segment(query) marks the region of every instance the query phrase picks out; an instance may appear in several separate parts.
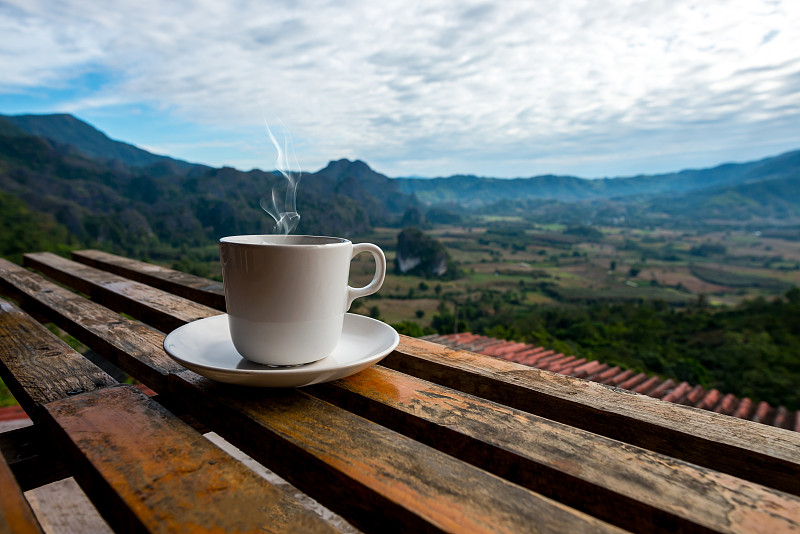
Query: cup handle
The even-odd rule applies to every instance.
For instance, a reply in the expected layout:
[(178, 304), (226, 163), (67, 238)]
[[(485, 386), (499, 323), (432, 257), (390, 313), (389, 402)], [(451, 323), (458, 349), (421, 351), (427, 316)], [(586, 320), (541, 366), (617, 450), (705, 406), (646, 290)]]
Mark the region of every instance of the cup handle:
[(363, 252), (368, 252), (372, 254), (376, 264), (376, 272), (371, 282), (366, 286), (359, 288), (354, 288), (348, 285), (347, 288), (347, 303), (346, 310), (348, 310), (355, 299), (373, 294), (379, 290), (384, 282), (386, 270), (386, 260), (383, 251), (376, 245), (369, 243), (353, 244), (351, 260), (357, 255)]

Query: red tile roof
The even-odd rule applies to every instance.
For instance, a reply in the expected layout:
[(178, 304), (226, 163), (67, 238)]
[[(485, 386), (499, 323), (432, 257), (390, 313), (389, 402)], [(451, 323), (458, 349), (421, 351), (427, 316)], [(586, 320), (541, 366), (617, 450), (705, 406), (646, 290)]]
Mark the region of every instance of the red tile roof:
[(23, 419), (27, 418), (27, 415), (21, 407), (17, 406), (9, 406), (7, 407), (0, 407), (0, 422), (16, 420)]
[(618, 387), (667, 401), (695, 407), (800, 432), (800, 412), (789, 412), (783, 405), (776, 408), (763, 401), (756, 404), (749, 398), (740, 399), (731, 393), (725, 394), (716, 389), (707, 391), (701, 386), (682, 382), (678, 384), (673, 380), (611, 366), (597, 361), (588, 361), (529, 344), (501, 340), (471, 333), (426, 336), (425, 339), (458, 349), (471, 351), (551, 371)]

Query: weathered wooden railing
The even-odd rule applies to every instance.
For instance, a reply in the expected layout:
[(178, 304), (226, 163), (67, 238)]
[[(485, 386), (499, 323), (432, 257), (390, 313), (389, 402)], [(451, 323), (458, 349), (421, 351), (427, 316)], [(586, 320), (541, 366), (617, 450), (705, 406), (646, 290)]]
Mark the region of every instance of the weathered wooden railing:
[[(180, 530), (194, 524), (226, 530), (322, 531), (333, 526), (285, 491), (257, 476), (203, 438), (199, 431), (213, 430), (358, 528), (367, 531), (560, 532), (617, 531), (763, 532), (800, 531), (800, 434), (729, 417), (402, 336), (399, 347), (378, 365), (348, 378), (295, 390), (273, 390), (217, 384), (181, 367), (163, 351), (164, 333), (191, 321), (222, 313), (224, 304), (220, 283), (96, 251), (78, 251), (72, 261), (47, 253), (26, 254), (25, 268), (0, 260), (0, 292), (17, 302), (0, 304), (0, 373), (33, 420), (40, 453), (9, 469), (27, 487), (49, 480), (40, 465), (62, 465), (81, 485), (111, 526), (120, 530)], [(131, 387), (119, 384), (43, 328), (40, 321), (52, 322), (158, 393), (151, 399)], [(25, 514), (24, 500), (10, 498), (8, 508)], [(4, 476), (0, 464), (2, 489), (20, 496)]]

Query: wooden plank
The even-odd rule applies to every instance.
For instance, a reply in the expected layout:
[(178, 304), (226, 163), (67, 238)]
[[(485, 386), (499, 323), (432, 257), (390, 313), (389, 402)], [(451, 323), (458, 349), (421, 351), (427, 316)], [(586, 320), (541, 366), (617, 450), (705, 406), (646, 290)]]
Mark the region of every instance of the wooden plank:
[(731, 532), (800, 532), (800, 498), (640, 448), (632, 446), (381, 367), (376, 366), (348, 378), (303, 389), (312, 394), (484, 469), (609, 522), (632, 531)]
[(170, 377), (170, 391), (226, 439), (328, 508), (341, 514), (356, 527), (369, 531), (420, 532), (598, 532), (619, 530), (596, 519), (509, 482), (395, 432), (297, 390), (272, 390), (226, 387), (187, 371)]
[(109, 375), (87, 360), (46, 328), (14, 305), (0, 298), (0, 376), (28, 415), (36, 422), (41, 405), (69, 396), (98, 389), (116, 383)]
[[(116, 333), (122, 337), (118, 341), (130, 347), (134, 346), (139, 340), (129, 334), (126, 334), (124, 330)], [(82, 313), (72, 315), (71, 321), (79, 322), (83, 321), (86, 322), (86, 314)], [(72, 330), (68, 325), (64, 325), (65, 330), (70, 331)], [(138, 350), (140, 352), (148, 350), (147, 348), (139, 348), (135, 350)], [(91, 319), (87, 322), (91, 323), (96, 322), (96, 319)], [(47, 293), (47, 295), (51, 295), (53, 293)]]
[(41, 534), (42, 530), (12, 473), (4, 457), (0, 454), (0, 534)]
[(26, 311), (36, 313), (47, 318), (122, 369), (156, 391), (166, 391), (167, 375), (171, 372), (185, 369), (167, 356), (163, 350), (164, 334), (141, 323), (125, 318), (103, 306), (78, 295), (47, 280), (42, 277), (6, 260), (0, 259), (0, 291), (17, 300)]
[(88, 295), (95, 301), (115, 311), (122, 311), (167, 333), (187, 322), (219, 313), (219, 311), (138, 282), (66, 259), (51, 253), (24, 254), (24, 264), (41, 272), (57, 281)]
[(401, 335), (401, 342), (397, 350), (383, 361), (383, 365), (459, 390), (619, 440), (800, 496), (800, 434), (690, 407), (668, 403), (626, 391), (571, 377), (555, 374), (507, 361), (449, 348)]
[(214, 432), (207, 432), (204, 437), (245, 465), (254, 472), (274, 485), (293, 495), (302, 505), (323, 517), (330, 523), (342, 534), (361, 534), (359, 530), (354, 527), (343, 517), (335, 513), (307, 495), (303, 493), (260, 463), (255, 460)]
[[(6, 276), (10, 270), (19, 276), (14, 277), (4, 276), (4, 279), (12, 278), (17, 282), (27, 282), (18, 284), (29, 292), (19, 291), (26, 301), (35, 302), (50, 316), (54, 311), (59, 314), (73, 326), (79, 326), (88, 332), (103, 335), (107, 324), (120, 323), (121, 317), (107, 309), (46, 281), (39, 276), (20, 268), (6, 268)], [(147, 357), (155, 356), (159, 353), (163, 357), (163, 334), (147, 328), (146, 332), (154, 335), (142, 338), (134, 327), (143, 325), (128, 320), (124, 320), (128, 327), (116, 331), (125, 335), (112, 336), (118, 352), (127, 350), (132, 351), (123, 360), (135, 360), (143, 355)], [(175, 367), (182, 370), (180, 366)]]
[(81, 250), (72, 252), (72, 257), (75, 261), (143, 283), (216, 309), (225, 312), (225, 297), (222, 283), (149, 263), (135, 260), (96, 250)]
[(135, 388), (128, 386), (117, 386), (47, 404), (48, 426), (68, 444), (67, 454), (76, 467), (76, 479), (114, 530), (129, 532), (336, 532), (326, 521), (297, 503), (292, 496), (276, 488), (210, 442)]
[(46, 436), (42, 436), (38, 426), (29, 426), (6, 432), (0, 433), (0, 452), (5, 458), (22, 490), (27, 491), (71, 476), (49, 446), (49, 441)]
[(696, 408), (669, 403), (620, 389), (572, 377), (557, 374), (494, 358), (449, 348), (419, 339), (402, 336), (398, 349), (380, 362), (387, 367), (461, 391), (573, 426), (790, 493), (800, 496), (800, 433), (760, 424)]
[(44, 531), (48, 533), (74, 533), (113, 534), (112, 530), (79, 486), (72, 476), (28, 491), (25, 496)]

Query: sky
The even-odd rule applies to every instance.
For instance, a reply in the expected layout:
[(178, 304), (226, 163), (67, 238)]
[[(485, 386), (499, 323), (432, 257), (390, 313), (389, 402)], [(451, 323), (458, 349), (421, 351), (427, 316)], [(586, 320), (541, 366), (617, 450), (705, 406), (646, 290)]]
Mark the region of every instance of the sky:
[(477, 2), (449, 0), (226, 1), (96, 0), (0, 0), (0, 113), (71, 113), (112, 137), (154, 152), (218, 167), (275, 169), (277, 155), (268, 138), (265, 121), (279, 139), (291, 140), (299, 169), (314, 172), (336, 158), (360, 159), (390, 177), (468, 174), (499, 177), (527, 177), (545, 173), (593, 178), (650, 174), (761, 158), (800, 148), (800, 0), (558, 0)]

